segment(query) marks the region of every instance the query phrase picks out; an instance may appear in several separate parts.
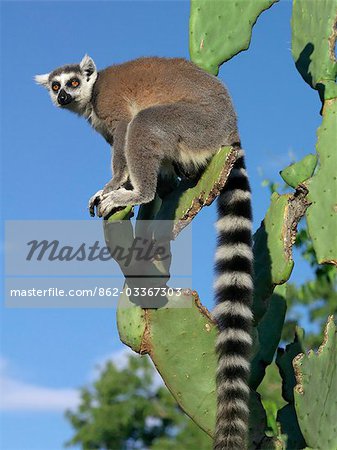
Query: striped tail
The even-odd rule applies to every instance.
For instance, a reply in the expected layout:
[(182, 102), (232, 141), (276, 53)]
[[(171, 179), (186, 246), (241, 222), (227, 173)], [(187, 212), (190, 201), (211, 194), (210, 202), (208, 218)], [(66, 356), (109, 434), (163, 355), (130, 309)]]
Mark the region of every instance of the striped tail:
[(247, 446), (248, 424), (249, 411), (248, 407), (249, 393), (248, 379), (250, 370), (250, 356), (252, 344), (251, 330), (252, 324), (252, 314), (251, 307), (253, 288), (252, 274), (253, 270), (251, 194), (244, 161), (244, 152), (240, 148), (239, 155), (224, 189), (218, 199), (218, 220), (216, 225), (218, 233), (218, 243), (215, 267), (216, 274), (215, 287), (216, 305), (213, 313), (218, 323), (219, 333), (216, 344), (216, 349), (218, 356), (218, 367), (216, 376), (218, 405), (214, 441), (214, 450), (245, 450)]

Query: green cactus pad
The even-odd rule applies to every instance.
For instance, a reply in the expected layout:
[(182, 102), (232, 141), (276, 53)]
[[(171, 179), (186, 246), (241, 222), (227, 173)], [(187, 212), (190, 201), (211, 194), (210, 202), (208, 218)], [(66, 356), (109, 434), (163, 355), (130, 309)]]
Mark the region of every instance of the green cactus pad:
[(282, 392), (283, 398), (289, 403), (277, 412), (277, 419), (281, 426), (282, 433), (287, 435), (287, 450), (303, 449), (306, 444), (302, 435), (297, 419), (294, 404), (294, 389), (296, 382), (294, 371), (292, 363), (293, 359), (303, 351), (303, 347), (302, 343), (304, 334), (302, 329), (298, 328), (297, 327), (294, 342), (287, 345), (285, 350), (278, 348), (276, 361), (282, 380)]
[(325, 99), (337, 96), (337, 87), (335, 83), (337, 74), (337, 65), (334, 50), (336, 35), (335, 24), (337, 20), (337, 0), (322, 0), (318, 1), (298, 0), (294, 0), (293, 5), (293, 10), (291, 23), (292, 27), (292, 51), (296, 66), (302, 76), (307, 83), (315, 89), (320, 89)]
[(313, 154), (309, 154), (300, 161), (290, 165), (281, 171), (280, 174), (283, 180), (290, 186), (296, 188), (299, 184), (303, 182), (312, 176), (314, 172), (315, 168), (317, 164), (317, 156)]
[[(165, 307), (157, 309), (143, 309), (132, 304), (126, 296), (122, 295), (117, 313), (118, 327), (121, 340), (136, 352), (149, 354), (162, 378), (181, 408), (207, 433), (211, 436), (215, 425), (216, 400), (215, 373), (217, 365), (217, 358), (215, 352), (215, 341), (217, 333), (217, 328), (209, 312), (201, 304), (195, 291), (185, 290), (182, 295), (175, 295), (169, 298), (169, 303)], [(250, 432), (251, 448), (256, 448), (258, 443), (265, 439), (264, 431), (266, 426), (266, 417), (257, 392), (251, 391), (250, 406), (251, 413), (250, 420)], [(277, 448), (273, 445), (269, 448)]]
[(297, 383), (295, 387), (294, 395), (295, 399), (295, 407), (300, 427), (306, 442), (309, 447), (319, 450), (337, 450), (337, 403), (336, 395), (337, 377), (337, 331), (332, 316), (330, 316), (327, 323), (324, 334), (324, 340), (317, 353), (310, 351), (307, 355), (301, 354), (296, 357), (293, 362)]
[(292, 250), (292, 245), (295, 239), (297, 225), (300, 219), (304, 214), (307, 207), (306, 197), (306, 191), (299, 191), (294, 195), (280, 195), (274, 192), (271, 198), (271, 203), (264, 220), (260, 227), (254, 235), (254, 267), (255, 279), (254, 302), (253, 307), (255, 320), (258, 322), (264, 314), (268, 306), (268, 301), (273, 291), (275, 285), (282, 284), (288, 280), (293, 269)]
[(220, 65), (231, 58), (242, 50), (246, 50), (249, 46), (252, 33), (252, 29), (259, 15), (265, 10), (272, 6), (277, 0), (269, 0), (249, 1), (245, 0), (227, 1), (191, 0), (190, 25), (190, 52), (191, 58), (194, 62), (205, 70), (217, 76)]
[(144, 310), (131, 304), (127, 297), (122, 297), (117, 314), (120, 337), (123, 342), (137, 352), (149, 354), (167, 386), (179, 404), (190, 417), (203, 429), (209, 434), (212, 434), (215, 423), (215, 374), (217, 363), (215, 352), (215, 340), (217, 333), (217, 328), (206, 308), (202, 307), (196, 293), (187, 290), (180, 296), (170, 297), (170, 307), (166, 307), (155, 310)]
[(111, 222), (123, 220), (130, 218), (133, 213), (133, 208), (130, 204), (129, 206), (127, 206), (114, 213), (108, 217), (107, 222)]
[(200, 178), (197, 182), (193, 181), (183, 180), (175, 190), (164, 198), (160, 209), (156, 216), (156, 220), (174, 220), (175, 224), (173, 232), (175, 236), (182, 228), (186, 227), (202, 208), (211, 204), (217, 196), (225, 184), (231, 169), (237, 157), (237, 151), (229, 147), (222, 147), (212, 159)]
[(145, 317), (146, 311), (139, 306), (137, 306), (131, 303), (124, 290), (119, 299), (119, 302), (117, 310), (117, 323), (119, 335), (122, 342), (138, 353), (142, 353), (142, 346), (143, 338), (146, 328), (146, 324)]
[(282, 394), (284, 399), (289, 403), (293, 402), (294, 398), (293, 394), (293, 390), (296, 384), (295, 376), (292, 364), (293, 359), (300, 353), (303, 352), (303, 347), (302, 340), (303, 342), (304, 333), (301, 328), (297, 327), (294, 342), (287, 345), (285, 350), (279, 348), (277, 352), (276, 363), (279, 369), (280, 374), (282, 379)]
[(267, 238), (268, 249), (270, 254), (271, 266), (271, 272), (272, 282), (276, 284), (282, 284), (289, 278), (293, 265), (293, 261), (289, 252), (289, 247), (286, 247), (286, 233), (287, 233), (285, 217), (287, 213), (290, 196), (286, 195), (278, 195), (277, 193), (273, 193), (271, 200), (271, 204), (266, 214), (264, 221)]
[[(264, 377), (266, 368), (272, 361), (277, 347), (279, 343), (285, 318), (286, 308), (285, 293), (286, 295), (286, 285), (277, 286), (269, 302), (269, 306), (267, 311), (257, 326), (258, 334), (259, 348), (252, 361), (250, 383), (251, 388), (256, 390)], [(270, 324), (274, 324), (271, 328)]]
[[(183, 306), (185, 302), (187, 307), (165, 308), (156, 311), (148, 309), (148, 332), (145, 337), (146, 341), (145, 345), (158, 371), (161, 375), (170, 391), (183, 409), (204, 431), (211, 435), (215, 425), (215, 375), (217, 364), (217, 359), (215, 353), (215, 340), (217, 333), (217, 329), (206, 309), (202, 307), (196, 295), (191, 293), (189, 297), (182, 298), (176, 297), (176, 301)], [(191, 303), (191, 294), (194, 298)]]
[(330, 263), (337, 264), (337, 241), (336, 237), (337, 223), (337, 153), (336, 145), (337, 127), (337, 102), (332, 100), (325, 102), (322, 124), (318, 131), (317, 151), (319, 158), (319, 165), (315, 175), (306, 183), (309, 190), (308, 199), (312, 204), (308, 209), (306, 214), (309, 232), (316, 254), (319, 263)]

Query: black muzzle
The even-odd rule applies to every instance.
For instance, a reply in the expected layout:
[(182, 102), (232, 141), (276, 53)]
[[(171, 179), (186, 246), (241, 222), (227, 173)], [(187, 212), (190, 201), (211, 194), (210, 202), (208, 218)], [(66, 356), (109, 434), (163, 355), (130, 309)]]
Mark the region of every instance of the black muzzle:
[(58, 95), (57, 99), (58, 103), (62, 106), (68, 105), (73, 99), (71, 95), (67, 93), (64, 89), (61, 89), (61, 90)]

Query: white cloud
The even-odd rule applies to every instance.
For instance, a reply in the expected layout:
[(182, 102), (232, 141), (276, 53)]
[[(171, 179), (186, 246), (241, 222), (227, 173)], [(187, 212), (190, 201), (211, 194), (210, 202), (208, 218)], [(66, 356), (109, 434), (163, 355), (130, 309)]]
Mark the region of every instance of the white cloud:
[(30, 384), (10, 376), (9, 371), (9, 364), (4, 358), (0, 358), (0, 411), (53, 411), (58, 412), (70, 408), (75, 408), (79, 403), (79, 392), (74, 389), (51, 388)]
[[(79, 390), (70, 388), (51, 388), (29, 383), (10, 373), (10, 366), (9, 361), (0, 356), (0, 411), (27, 411), (32, 412), (36, 411), (55, 412), (63, 412), (67, 409), (74, 409), (79, 405), (80, 399), (80, 395)], [(128, 359), (130, 355), (136, 355), (129, 347), (125, 347), (101, 358), (96, 361), (94, 368), (90, 373), (88, 379), (88, 385), (98, 378), (102, 369), (108, 361), (112, 361), (118, 369), (122, 369), (126, 367)], [(153, 387), (157, 388), (164, 383), (154, 367)]]
[[(93, 370), (90, 374), (90, 378), (89, 378), (91, 382), (97, 379), (100, 374), (102, 369), (108, 361), (113, 362), (116, 367), (121, 370), (125, 368), (127, 364), (129, 356), (141, 357), (129, 348), (130, 347), (125, 346), (125, 347), (110, 354), (104, 356), (97, 360)], [(153, 387), (157, 388), (161, 385), (163, 385), (163, 381), (153, 364), (154, 370), (153, 383)], [(147, 355), (142, 357), (148, 357), (151, 364), (153, 361)]]
[(94, 366), (89, 375), (89, 381), (91, 382), (98, 379), (102, 370), (108, 361), (113, 362), (118, 369), (122, 370), (127, 366), (128, 358), (132, 355), (136, 355), (136, 353), (132, 351), (129, 347), (125, 346), (125, 347), (115, 351), (107, 355), (103, 356), (96, 360)]

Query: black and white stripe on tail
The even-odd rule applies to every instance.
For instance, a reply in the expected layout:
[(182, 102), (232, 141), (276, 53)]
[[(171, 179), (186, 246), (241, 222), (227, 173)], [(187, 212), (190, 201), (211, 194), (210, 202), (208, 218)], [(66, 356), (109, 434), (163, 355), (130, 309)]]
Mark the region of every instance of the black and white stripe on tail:
[(253, 271), (251, 194), (244, 161), (244, 152), (240, 148), (238, 157), (223, 191), (218, 198), (218, 220), (216, 225), (218, 234), (215, 268), (216, 273), (215, 286), (216, 305), (213, 312), (218, 324), (219, 332), (216, 344), (216, 349), (218, 357), (218, 367), (216, 376), (218, 405), (214, 443), (214, 450), (245, 450), (247, 446), (248, 424), (249, 411), (248, 407), (249, 393), (248, 380), (250, 369), (250, 355), (252, 344), (251, 330), (252, 324), (252, 315), (251, 306), (253, 289), (252, 272)]

